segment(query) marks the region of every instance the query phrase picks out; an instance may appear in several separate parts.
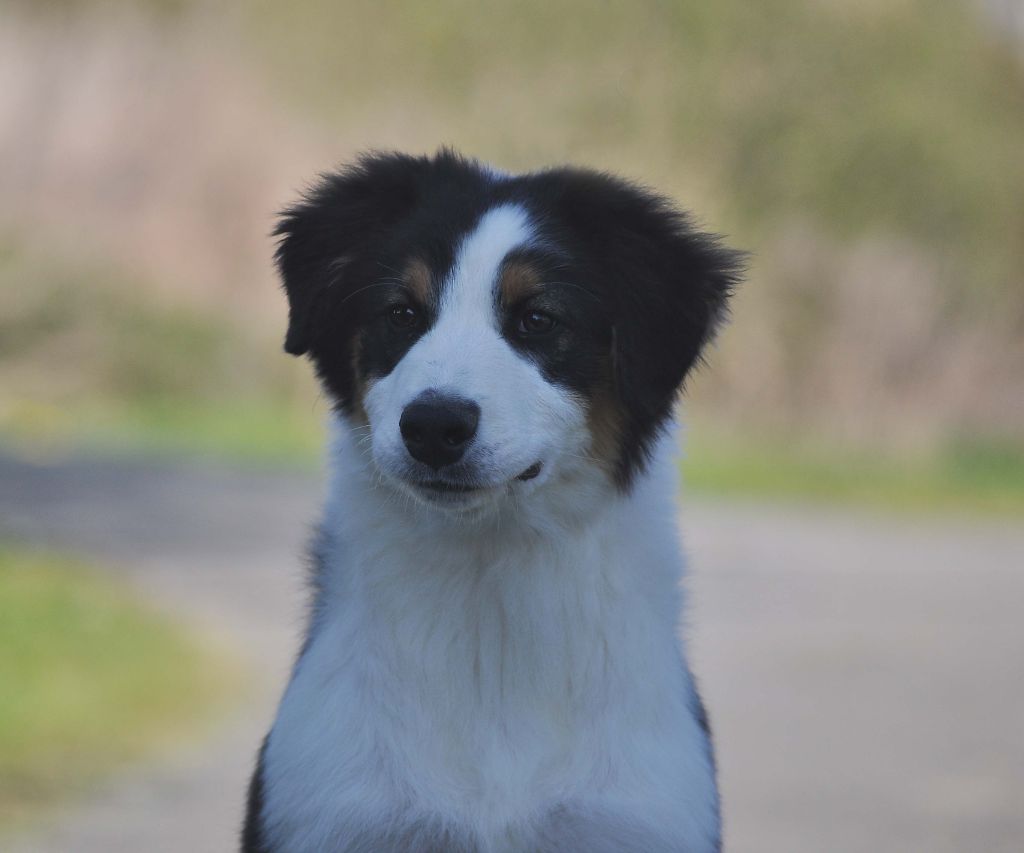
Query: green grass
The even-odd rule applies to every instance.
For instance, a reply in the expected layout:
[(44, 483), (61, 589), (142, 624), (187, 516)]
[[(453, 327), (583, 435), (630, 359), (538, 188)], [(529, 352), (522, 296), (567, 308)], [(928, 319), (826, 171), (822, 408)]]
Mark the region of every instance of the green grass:
[(83, 791), (97, 777), (152, 750), (172, 745), (201, 721), (226, 694), (226, 686), (238, 681), (220, 659), (215, 660), (177, 626), (141, 603), (127, 589), (76, 561), (0, 543), (0, 828), (9, 829), (60, 798)]
[(700, 495), (820, 504), (921, 513), (950, 513), (1004, 517), (1024, 517), (1024, 453), (1013, 447), (971, 444), (953, 445), (940, 452), (899, 457), (889, 454), (816, 445), (715, 438), (713, 430), (706, 427), (692, 435), (680, 468), (688, 491)]
[(205, 453), (271, 461), (313, 454), (321, 443), (317, 417), (328, 405), (315, 396), (307, 366), (282, 354), (279, 341), (255, 334), (233, 319), (146, 298), (147, 282), (121, 278), (116, 272), (98, 267), (73, 269), (0, 242), (0, 438), (33, 454), (95, 448), (108, 452)]
[(77, 265), (27, 250), (0, 235), (0, 375), (4, 382), (0, 405), (19, 398), (52, 401), (56, 406), (79, 401), (212, 401), (229, 389), (235, 397), (251, 394), (287, 397), (296, 390), (295, 367), (264, 334), (254, 334), (244, 321), (207, 310), (171, 304), (152, 295), (152, 283), (101, 265)]
[[(936, 452), (895, 456), (891, 452), (844, 448), (824, 442), (765, 440), (718, 429), (713, 422), (701, 422), (688, 433), (681, 467), (686, 490), (694, 495), (827, 504), (915, 512), (963, 513), (997, 516), (1024, 516), (1024, 452), (1014, 446), (961, 441)], [(210, 403), (127, 404), (60, 411), (27, 407), (18, 420), (0, 423), (0, 441), (16, 451), (36, 456), (100, 452), (106, 454), (213, 458), (244, 465), (314, 468), (321, 461), (329, 405), (323, 398), (305, 408), (275, 400), (251, 400)]]
[(42, 458), (79, 453), (98, 453), (117, 456), (210, 457), (251, 465), (311, 467), (319, 459), (325, 438), (323, 427), (329, 408), (324, 400), (305, 410), (286, 400), (261, 399), (209, 401), (169, 398), (165, 399), (100, 401), (61, 406), (24, 400), (8, 408), (5, 417), (0, 417), (0, 444), (24, 456)]

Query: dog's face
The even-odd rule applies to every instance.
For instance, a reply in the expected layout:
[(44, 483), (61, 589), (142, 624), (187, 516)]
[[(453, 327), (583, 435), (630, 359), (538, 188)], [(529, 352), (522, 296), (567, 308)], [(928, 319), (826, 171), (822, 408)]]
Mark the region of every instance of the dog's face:
[(276, 256), (290, 302), (289, 353), (310, 353), (322, 381), (353, 430), (365, 430), (375, 466), (386, 481), (432, 506), (463, 511), (525, 496), (581, 464), (602, 471), (621, 489), (628, 489), (656, 434), (669, 416), (677, 390), (714, 329), (738, 270), (738, 256), (696, 231), (664, 199), (604, 175), (566, 168), (510, 178), (445, 152), (432, 159), (372, 154), (345, 171), (324, 177), (303, 202), (286, 211), (277, 230), (283, 238)]

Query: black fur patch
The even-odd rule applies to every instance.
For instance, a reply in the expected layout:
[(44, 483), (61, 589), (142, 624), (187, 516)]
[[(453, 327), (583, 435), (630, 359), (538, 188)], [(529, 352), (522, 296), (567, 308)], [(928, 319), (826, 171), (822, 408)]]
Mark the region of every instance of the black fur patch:
[[(276, 258), (290, 302), (290, 322), (285, 348), (293, 354), (309, 353), (321, 379), (343, 412), (352, 416), (361, 410), (360, 392), (370, 378), (387, 375), (436, 318), (437, 292), (451, 269), (460, 241), (489, 209), (508, 202), (519, 205), (530, 214), (542, 248), (525, 253), (545, 282), (542, 291), (517, 304), (501, 305), (503, 332), (514, 348), (537, 363), (546, 377), (591, 401), (598, 389), (609, 389), (615, 413), (617, 445), (613, 467), (617, 482), (624, 490), (647, 460), (650, 447), (670, 414), (678, 389), (725, 313), (725, 303), (741, 272), (741, 255), (724, 248), (714, 236), (701, 233), (668, 200), (634, 184), (588, 170), (561, 168), (506, 178), (446, 150), (431, 158), (377, 152), (338, 172), (324, 176), (301, 202), (285, 211), (276, 232), (281, 239)], [(415, 302), (401, 276), (410, 263), (419, 261), (429, 267), (435, 299), (411, 306), (419, 313), (415, 325), (400, 327), (388, 322), (389, 311)], [(551, 334), (524, 337), (515, 331), (523, 311), (533, 308), (559, 320)]]
[(267, 737), (262, 744), (258, 754), (255, 768), (249, 784), (245, 817), (242, 831), (240, 853), (271, 853), (263, 836), (262, 817), (264, 798), (263, 768), (265, 751), (267, 746)]
[(603, 174), (577, 169), (555, 169), (523, 178), (527, 207), (572, 261), (565, 270), (570, 282), (597, 296), (610, 323), (612, 383), (621, 420), (620, 451), (616, 473), (621, 486), (628, 486), (634, 473), (644, 466), (651, 444), (670, 413), (680, 386), (724, 315), (726, 302), (740, 276), (741, 256), (721, 246), (716, 237), (694, 230), (687, 216), (675, 208), (669, 200), (628, 182)]
[[(541, 283), (537, 292), (517, 301), (500, 305), (502, 333), (512, 347), (537, 363), (545, 377), (551, 382), (567, 387), (589, 400), (596, 386), (606, 378), (610, 366), (612, 318), (603, 299), (590, 288), (586, 270), (568, 254), (541, 249), (513, 252), (506, 263), (525, 263), (535, 270)], [(523, 334), (518, 329), (523, 314), (537, 310), (553, 318), (556, 323), (550, 332), (539, 335)]]

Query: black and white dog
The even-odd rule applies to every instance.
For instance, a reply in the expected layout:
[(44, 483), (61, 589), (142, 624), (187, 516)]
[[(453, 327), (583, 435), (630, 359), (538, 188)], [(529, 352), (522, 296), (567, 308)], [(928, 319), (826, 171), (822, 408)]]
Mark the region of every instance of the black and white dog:
[(513, 177), (443, 150), (434, 158), (375, 153), (322, 180), (280, 220), (277, 261), (291, 307), (286, 351), (309, 355), (335, 406), (330, 493), (314, 547), (313, 600), (307, 636), (252, 778), (242, 849), (248, 853), (542, 851), (704, 853), (721, 849), (714, 759), (705, 715), (678, 638), (682, 560), (676, 529), (673, 405), (679, 388), (721, 319), (740, 267), (739, 256), (691, 225), (665, 198), (604, 174), (564, 167)]

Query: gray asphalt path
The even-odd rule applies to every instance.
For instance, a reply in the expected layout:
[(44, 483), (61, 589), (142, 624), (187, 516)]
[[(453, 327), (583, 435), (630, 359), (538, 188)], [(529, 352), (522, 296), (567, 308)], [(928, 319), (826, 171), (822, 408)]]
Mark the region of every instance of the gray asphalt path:
[[(895, 520), (803, 508), (687, 502), (681, 521), (692, 564), (688, 634), (716, 734), (726, 817), (727, 849), (736, 853), (889, 853), (1020, 853), (1024, 848), (1024, 534), (1021, 524)], [(322, 488), (313, 476), (244, 472), (216, 465), (129, 464), (82, 460), (40, 466), (0, 456), (0, 534), (72, 548), (102, 560), (172, 612), (249, 657), (260, 678), (238, 712), (194, 747), (110, 781), (84, 801), (68, 805), (32, 834), (4, 847), (21, 852), (224, 851), (233, 849), (251, 756), (268, 721), (301, 626), (301, 546)]]

